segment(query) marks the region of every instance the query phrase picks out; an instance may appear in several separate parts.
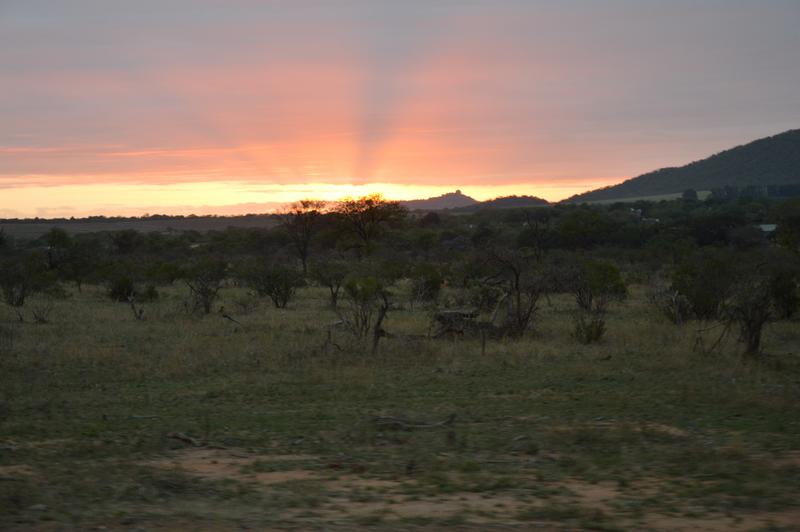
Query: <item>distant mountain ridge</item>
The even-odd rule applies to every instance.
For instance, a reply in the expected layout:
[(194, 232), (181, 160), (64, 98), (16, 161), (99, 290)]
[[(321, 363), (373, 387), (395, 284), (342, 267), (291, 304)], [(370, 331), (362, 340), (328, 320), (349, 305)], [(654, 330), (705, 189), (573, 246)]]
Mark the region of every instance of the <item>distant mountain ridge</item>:
[(549, 205), (548, 201), (538, 197), (526, 195), (519, 196), (515, 195), (500, 197), (493, 199), (480, 202), (470, 206), (461, 208), (456, 210), (463, 211), (483, 209), (523, 208), (532, 207), (537, 207)]
[(542, 206), (550, 204), (545, 200), (534, 196), (519, 196), (513, 195), (480, 202), (464, 194), (459, 190), (455, 190), (457, 191), (432, 198), (404, 201), (399, 202), (410, 210), (438, 210), (451, 209), (461, 211), (468, 211), (486, 208), (516, 208)]
[(756, 140), (721, 152), (704, 159), (679, 167), (664, 168), (629, 179), (619, 184), (576, 195), (564, 200), (565, 203), (575, 203), (644, 197), (680, 193), (688, 189), (707, 190), (726, 187), (773, 186), (800, 184), (800, 129), (794, 129), (772, 136)]
[(399, 202), (404, 206), (411, 210), (437, 210), (457, 208), (470, 206), (479, 203), (475, 199), (463, 194), (460, 189), (454, 192), (448, 193), (439, 196), (430, 198), (405, 201)]

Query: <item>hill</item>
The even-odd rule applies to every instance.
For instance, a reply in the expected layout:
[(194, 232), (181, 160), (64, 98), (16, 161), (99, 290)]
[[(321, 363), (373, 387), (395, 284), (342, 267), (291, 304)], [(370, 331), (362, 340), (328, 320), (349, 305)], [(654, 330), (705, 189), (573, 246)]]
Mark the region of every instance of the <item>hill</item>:
[(536, 207), (550, 205), (546, 200), (533, 196), (506, 196), (480, 202), (463, 194), (458, 189), (454, 192), (427, 199), (401, 201), (400, 204), (411, 210), (439, 210), (450, 209), (460, 212), (470, 212), (475, 210), (489, 208), (494, 209)]
[(454, 192), (443, 194), (443, 195), (431, 198), (405, 201), (402, 201), (401, 204), (411, 210), (433, 210), (450, 209), (464, 207), (474, 205), (478, 203), (478, 201), (468, 196), (463, 194), (459, 189)]
[(638, 176), (616, 185), (573, 196), (563, 201), (570, 203), (575, 203), (624, 199), (681, 193), (686, 189), (707, 190), (728, 187), (743, 188), (753, 186), (759, 187), (793, 185), (800, 184), (800, 128), (738, 146), (681, 167), (664, 168)]
[(480, 209), (493, 209), (516, 208), (539, 207), (549, 205), (549, 202), (541, 198), (526, 195), (520, 196), (513, 195), (511, 196), (499, 197), (494, 199), (481, 202), (462, 208), (456, 210), (461, 211), (472, 211)]

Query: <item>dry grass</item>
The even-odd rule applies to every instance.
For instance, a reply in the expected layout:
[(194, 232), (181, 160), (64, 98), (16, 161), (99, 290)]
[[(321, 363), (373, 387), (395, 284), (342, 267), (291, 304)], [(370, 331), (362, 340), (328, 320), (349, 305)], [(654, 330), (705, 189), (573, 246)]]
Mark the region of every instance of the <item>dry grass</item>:
[[(773, 324), (765, 337), (766, 359), (757, 363), (739, 358), (735, 338), (708, 355), (696, 350), (698, 323), (674, 327), (649, 306), (640, 288), (609, 314), (606, 339), (586, 347), (572, 338), (572, 300), (558, 296), (542, 306), (532, 331), (521, 341), (490, 341), (482, 357), (479, 340), (437, 341), (425, 338), (430, 318), (426, 308), (392, 310), (385, 327), (396, 336), (384, 340), (376, 359), (360, 353), (342, 332), (335, 338), (342, 350), (325, 346), (326, 324), (337, 320), (322, 289), (306, 288), (288, 310), (276, 310), (263, 301), (251, 312), (238, 312), (242, 291), (227, 287), (220, 303), (240, 324), (218, 315), (190, 316), (183, 309), (184, 290), (177, 285), (145, 308), (146, 321), (136, 321), (127, 306), (110, 302), (100, 287), (89, 287), (56, 304), (48, 324), (17, 323), (7, 308), (3, 327), (13, 339), (0, 348), (0, 527), (36, 530), (66, 526), (213, 529), (288, 527), (519, 527), (622, 529), (792, 529), (800, 487), (800, 372), (797, 321)], [(431, 429), (391, 430), (374, 425), (373, 417), (387, 415), (436, 422), (456, 413), (454, 424)]]

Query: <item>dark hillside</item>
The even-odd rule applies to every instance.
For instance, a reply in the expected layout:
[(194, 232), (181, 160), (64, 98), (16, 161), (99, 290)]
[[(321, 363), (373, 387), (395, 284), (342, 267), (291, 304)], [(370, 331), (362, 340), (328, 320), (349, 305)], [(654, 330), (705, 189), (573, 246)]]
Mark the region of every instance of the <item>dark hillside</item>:
[(701, 190), (729, 187), (744, 188), (752, 186), (761, 187), (775, 187), (800, 184), (800, 128), (755, 141), (719, 153), (681, 167), (664, 168), (625, 181), (617, 185), (596, 190), (568, 198), (565, 202), (574, 203), (642, 197), (683, 192), (688, 189)]

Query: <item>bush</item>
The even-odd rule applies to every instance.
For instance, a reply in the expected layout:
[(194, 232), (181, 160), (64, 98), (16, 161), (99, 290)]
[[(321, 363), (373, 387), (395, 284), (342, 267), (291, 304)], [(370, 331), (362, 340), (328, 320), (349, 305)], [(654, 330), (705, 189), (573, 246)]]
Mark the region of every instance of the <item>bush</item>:
[(678, 266), (673, 274), (671, 288), (686, 298), (694, 316), (699, 319), (712, 319), (720, 317), (722, 305), (728, 296), (733, 286), (735, 272), (733, 267), (736, 262), (729, 251), (716, 249), (705, 249), (696, 253), (685, 260)]
[(110, 282), (108, 290), (109, 297), (114, 301), (121, 302), (128, 302), (134, 299), (139, 302), (153, 301), (158, 299), (159, 295), (157, 289), (153, 284), (149, 284), (143, 287), (139, 287), (129, 276), (123, 275), (115, 278)]
[(421, 264), (413, 267), (410, 277), (410, 282), (411, 301), (423, 303), (436, 301), (440, 294), (443, 282), (443, 277), (440, 271), (434, 266), (430, 264)]
[(648, 297), (649, 301), (668, 319), (675, 324), (680, 324), (689, 319), (692, 313), (691, 306), (687, 298), (675, 290), (667, 287), (657, 287), (651, 291)]
[(574, 335), (577, 340), (585, 345), (599, 341), (603, 337), (606, 330), (605, 325), (605, 320), (601, 317), (594, 315), (588, 315), (584, 313), (578, 313), (575, 319), (575, 324)]
[(311, 268), (311, 276), (315, 281), (329, 290), (331, 307), (335, 309), (338, 305), (338, 301), (341, 289), (350, 269), (349, 265), (342, 261), (338, 260), (327, 260), (325, 263), (313, 264)]
[(590, 343), (599, 341), (603, 336), (606, 330), (605, 323), (605, 317), (608, 305), (613, 302), (623, 300), (627, 295), (627, 289), (619, 270), (614, 264), (595, 260), (584, 260), (572, 274), (572, 278), (567, 283), (574, 295), (578, 308), (578, 312), (575, 317), (575, 337), (582, 343)]
[(293, 297), (297, 289), (306, 284), (301, 273), (291, 268), (278, 264), (272, 264), (259, 261), (251, 261), (240, 268), (240, 276), (245, 285), (252, 289), (261, 297), (268, 296), (276, 308), (285, 308)]
[(206, 258), (189, 265), (183, 272), (184, 279), (190, 290), (191, 297), (193, 298), (195, 308), (202, 308), (205, 314), (209, 314), (212, 306), (217, 297), (227, 273), (227, 264), (220, 260), (210, 258)]
[(745, 344), (745, 355), (758, 355), (760, 348), (763, 328), (768, 322), (774, 320), (774, 301), (771, 295), (768, 279), (754, 275), (753, 278), (738, 283), (730, 299), (726, 303), (722, 313), (729, 322), (738, 326), (739, 332), (739, 341)]
[(496, 309), (503, 295), (502, 290), (493, 286), (480, 285), (471, 287), (467, 290), (468, 302), (469, 305), (476, 308), (479, 312), (488, 311), (492, 311)]
[(338, 312), (339, 316), (348, 329), (357, 337), (365, 338), (376, 325), (379, 327), (388, 308), (388, 294), (381, 282), (374, 277), (351, 278), (345, 285), (345, 307)]
[(621, 301), (627, 296), (627, 289), (620, 272), (616, 266), (610, 263), (594, 260), (585, 260), (576, 270), (571, 286), (578, 306), (582, 311), (592, 313), (605, 313), (608, 304), (614, 301)]
[(19, 321), (23, 321), (22, 308), (30, 295), (55, 289), (58, 284), (53, 272), (48, 270), (45, 257), (38, 253), (32, 253), (26, 256), (7, 259), (0, 264), (0, 285), (4, 301), (16, 311)]
[(728, 296), (721, 308), (721, 317), (729, 325), (735, 325), (739, 331), (739, 340), (745, 344), (745, 354), (758, 355), (760, 351), (762, 332), (765, 325), (773, 321), (783, 318), (797, 310), (797, 283), (800, 276), (796, 257), (790, 254), (778, 253), (773, 250), (765, 250), (757, 254), (741, 257), (736, 266), (736, 278)]
[(112, 280), (109, 285), (108, 292), (110, 298), (115, 301), (122, 302), (128, 302), (134, 295), (136, 291), (133, 280), (127, 276), (119, 276)]

